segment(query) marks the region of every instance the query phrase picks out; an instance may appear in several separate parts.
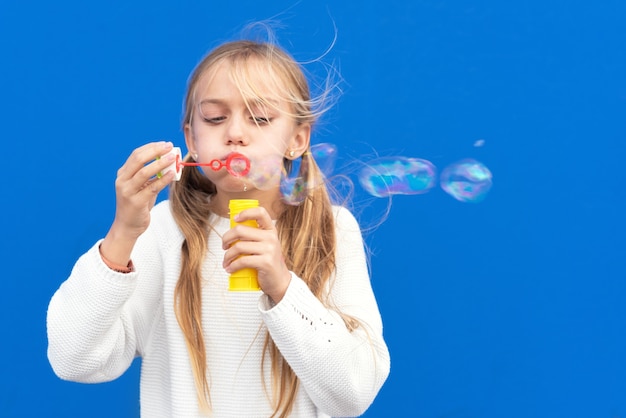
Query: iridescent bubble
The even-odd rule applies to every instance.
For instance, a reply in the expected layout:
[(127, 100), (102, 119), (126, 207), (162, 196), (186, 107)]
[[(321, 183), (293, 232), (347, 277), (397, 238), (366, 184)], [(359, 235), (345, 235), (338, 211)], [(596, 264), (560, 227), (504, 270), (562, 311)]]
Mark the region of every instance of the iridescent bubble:
[(359, 181), (363, 188), (370, 194), (376, 197), (384, 197), (396, 194), (409, 195), (427, 193), (436, 183), (436, 168), (431, 162), (423, 159), (402, 157), (384, 157), (368, 163), (359, 173)]
[(294, 206), (298, 206), (305, 200), (306, 196), (306, 184), (305, 180), (301, 177), (292, 178), (286, 177), (281, 183), (280, 188), (284, 203)]
[(440, 185), (444, 191), (456, 199), (462, 202), (471, 202), (476, 203), (482, 201), (486, 196), (492, 185), (492, 174), (488, 168), (480, 162), (473, 159), (464, 159), (448, 166), (441, 172)]
[(310, 151), (316, 163), (319, 167), (323, 174), (327, 177), (333, 172), (337, 154), (337, 149), (335, 145), (328, 143), (322, 143), (318, 144), (312, 145)]
[[(307, 186), (306, 181), (303, 177), (308, 171), (307, 167), (302, 167), (302, 158), (298, 158), (292, 161), (292, 165), (288, 174), (283, 168), (283, 156), (276, 154), (259, 158), (251, 159), (249, 172), (245, 176), (246, 180), (252, 183), (258, 190), (268, 190), (274, 187), (279, 186), (285, 202), (291, 205), (299, 205), (305, 199)], [(324, 143), (311, 146), (310, 153), (324, 174), (328, 176), (332, 172), (337, 153), (335, 145)], [(245, 169), (244, 165), (245, 161), (233, 160), (230, 168), (235, 172)]]
[(280, 189), (284, 202), (290, 205), (296, 206), (301, 204), (305, 200), (307, 185), (305, 177), (304, 177), (308, 171), (307, 160), (300, 158), (291, 161), (291, 166), (289, 172), (286, 170), (282, 170), (281, 174)]
[(283, 156), (279, 155), (270, 155), (263, 158), (258, 158), (250, 160), (250, 170), (246, 177), (258, 190), (268, 190), (279, 185), (281, 180), (281, 173)]
[[(284, 169), (281, 174), (280, 189), (284, 202), (290, 205), (296, 206), (301, 204), (305, 199), (307, 195), (307, 190), (316, 185), (307, 183), (307, 176), (309, 172), (308, 159), (298, 158), (291, 162), (291, 166), (288, 172)], [(324, 176), (328, 177), (333, 171), (337, 152), (337, 148), (332, 144), (326, 143), (312, 145), (310, 149), (311, 156)]]

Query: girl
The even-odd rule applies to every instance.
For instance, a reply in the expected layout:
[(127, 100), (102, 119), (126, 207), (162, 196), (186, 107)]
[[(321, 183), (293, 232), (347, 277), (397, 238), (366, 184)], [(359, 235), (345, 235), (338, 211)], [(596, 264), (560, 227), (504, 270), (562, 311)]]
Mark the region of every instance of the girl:
[[(271, 42), (234, 41), (216, 48), (200, 62), (189, 80), (183, 122), (188, 162), (223, 161), (235, 152), (245, 155), (261, 173), (242, 177), (223, 170), (184, 168), (180, 181), (171, 183), (170, 199), (155, 205), (156, 197), (175, 178), (172, 170), (160, 175), (173, 161), (171, 142), (153, 142), (137, 148), (119, 170), (116, 181), (116, 215), (108, 233), (77, 261), (70, 276), (53, 295), (48, 312), (49, 361), (59, 378), (81, 382), (101, 382), (115, 379), (127, 370), (136, 355), (141, 357), (141, 415), (145, 417), (304, 417), (359, 416), (369, 407), (389, 374), (389, 353), (383, 338), (381, 318), (370, 283), (362, 238), (357, 222), (347, 209), (332, 204), (320, 171), (310, 152), (310, 135), (321, 101), (311, 98), (304, 72), (291, 56)], [(306, 179), (302, 198), (289, 205), (280, 190), (280, 172), (290, 173), (296, 159), (300, 159), (300, 174)], [(242, 268), (256, 268), (261, 291), (235, 292), (228, 291), (228, 274)], [(255, 220), (259, 228), (240, 225), (230, 229), (228, 207), (230, 199), (257, 199), (260, 207), (244, 210), (236, 221)]]

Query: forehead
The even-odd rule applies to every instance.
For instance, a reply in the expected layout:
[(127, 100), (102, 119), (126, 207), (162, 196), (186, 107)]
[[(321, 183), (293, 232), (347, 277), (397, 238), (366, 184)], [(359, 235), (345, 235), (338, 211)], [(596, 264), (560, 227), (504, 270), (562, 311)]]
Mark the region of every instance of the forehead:
[(201, 100), (207, 96), (228, 96), (237, 95), (247, 101), (264, 101), (281, 102), (287, 87), (283, 78), (278, 75), (278, 71), (272, 64), (258, 58), (249, 58), (245, 60), (234, 61), (227, 59), (223, 59), (206, 69), (199, 79), (196, 87), (197, 99)]

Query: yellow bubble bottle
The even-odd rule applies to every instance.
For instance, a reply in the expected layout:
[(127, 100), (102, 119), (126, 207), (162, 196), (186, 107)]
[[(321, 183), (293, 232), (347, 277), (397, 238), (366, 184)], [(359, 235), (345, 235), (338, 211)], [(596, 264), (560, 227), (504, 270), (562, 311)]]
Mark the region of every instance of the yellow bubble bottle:
[[(260, 290), (257, 278), (257, 270), (253, 268), (243, 268), (231, 274), (229, 278), (229, 291), (256, 291)], [(235, 222), (234, 219), (235, 215), (246, 209), (258, 207), (258, 200), (252, 199), (235, 199), (229, 201), (230, 228), (240, 224), (254, 227), (258, 227), (256, 220), (250, 220), (242, 222)]]

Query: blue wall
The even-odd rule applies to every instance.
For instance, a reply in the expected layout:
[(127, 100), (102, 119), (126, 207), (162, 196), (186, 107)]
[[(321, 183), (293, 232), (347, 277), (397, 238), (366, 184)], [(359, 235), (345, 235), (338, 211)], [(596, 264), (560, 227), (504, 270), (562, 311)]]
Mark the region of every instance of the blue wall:
[[(366, 234), (372, 253), (372, 281), (379, 300), (392, 357), (391, 375), (366, 417), (626, 417), (626, 261), (624, 185), (626, 86), (626, 3), (617, 0), (592, 2), (556, 1), (505, 2), (492, 0), (428, 1), (256, 1), (222, 2), (196, 1), (160, 2), (3, 0), (0, 4), (0, 89), (2, 100), (0, 131), (3, 145), (2, 290), (0, 294), (0, 374), (0, 416), (131, 417), (138, 415), (138, 363), (118, 381), (95, 386), (64, 382), (54, 377), (46, 358), (45, 314), (50, 296), (69, 273), (75, 259), (105, 233), (114, 215), (113, 178), (132, 148), (155, 139), (169, 139), (183, 146), (179, 120), (187, 76), (201, 56), (216, 43), (232, 38), (245, 22), (275, 17), (285, 26), (277, 32), (281, 43), (301, 60), (318, 57), (338, 34), (330, 55), (345, 79), (344, 94), (313, 140), (336, 144), (340, 157), (338, 168), (353, 176), (354, 163), (379, 155), (425, 158), (441, 169), (462, 158), (477, 158), (491, 169), (495, 185), (481, 204), (457, 202), (438, 187), (423, 195), (394, 197), (387, 220)], [(375, 226), (390, 202), (365, 195), (357, 184), (356, 204), (363, 226)]]

